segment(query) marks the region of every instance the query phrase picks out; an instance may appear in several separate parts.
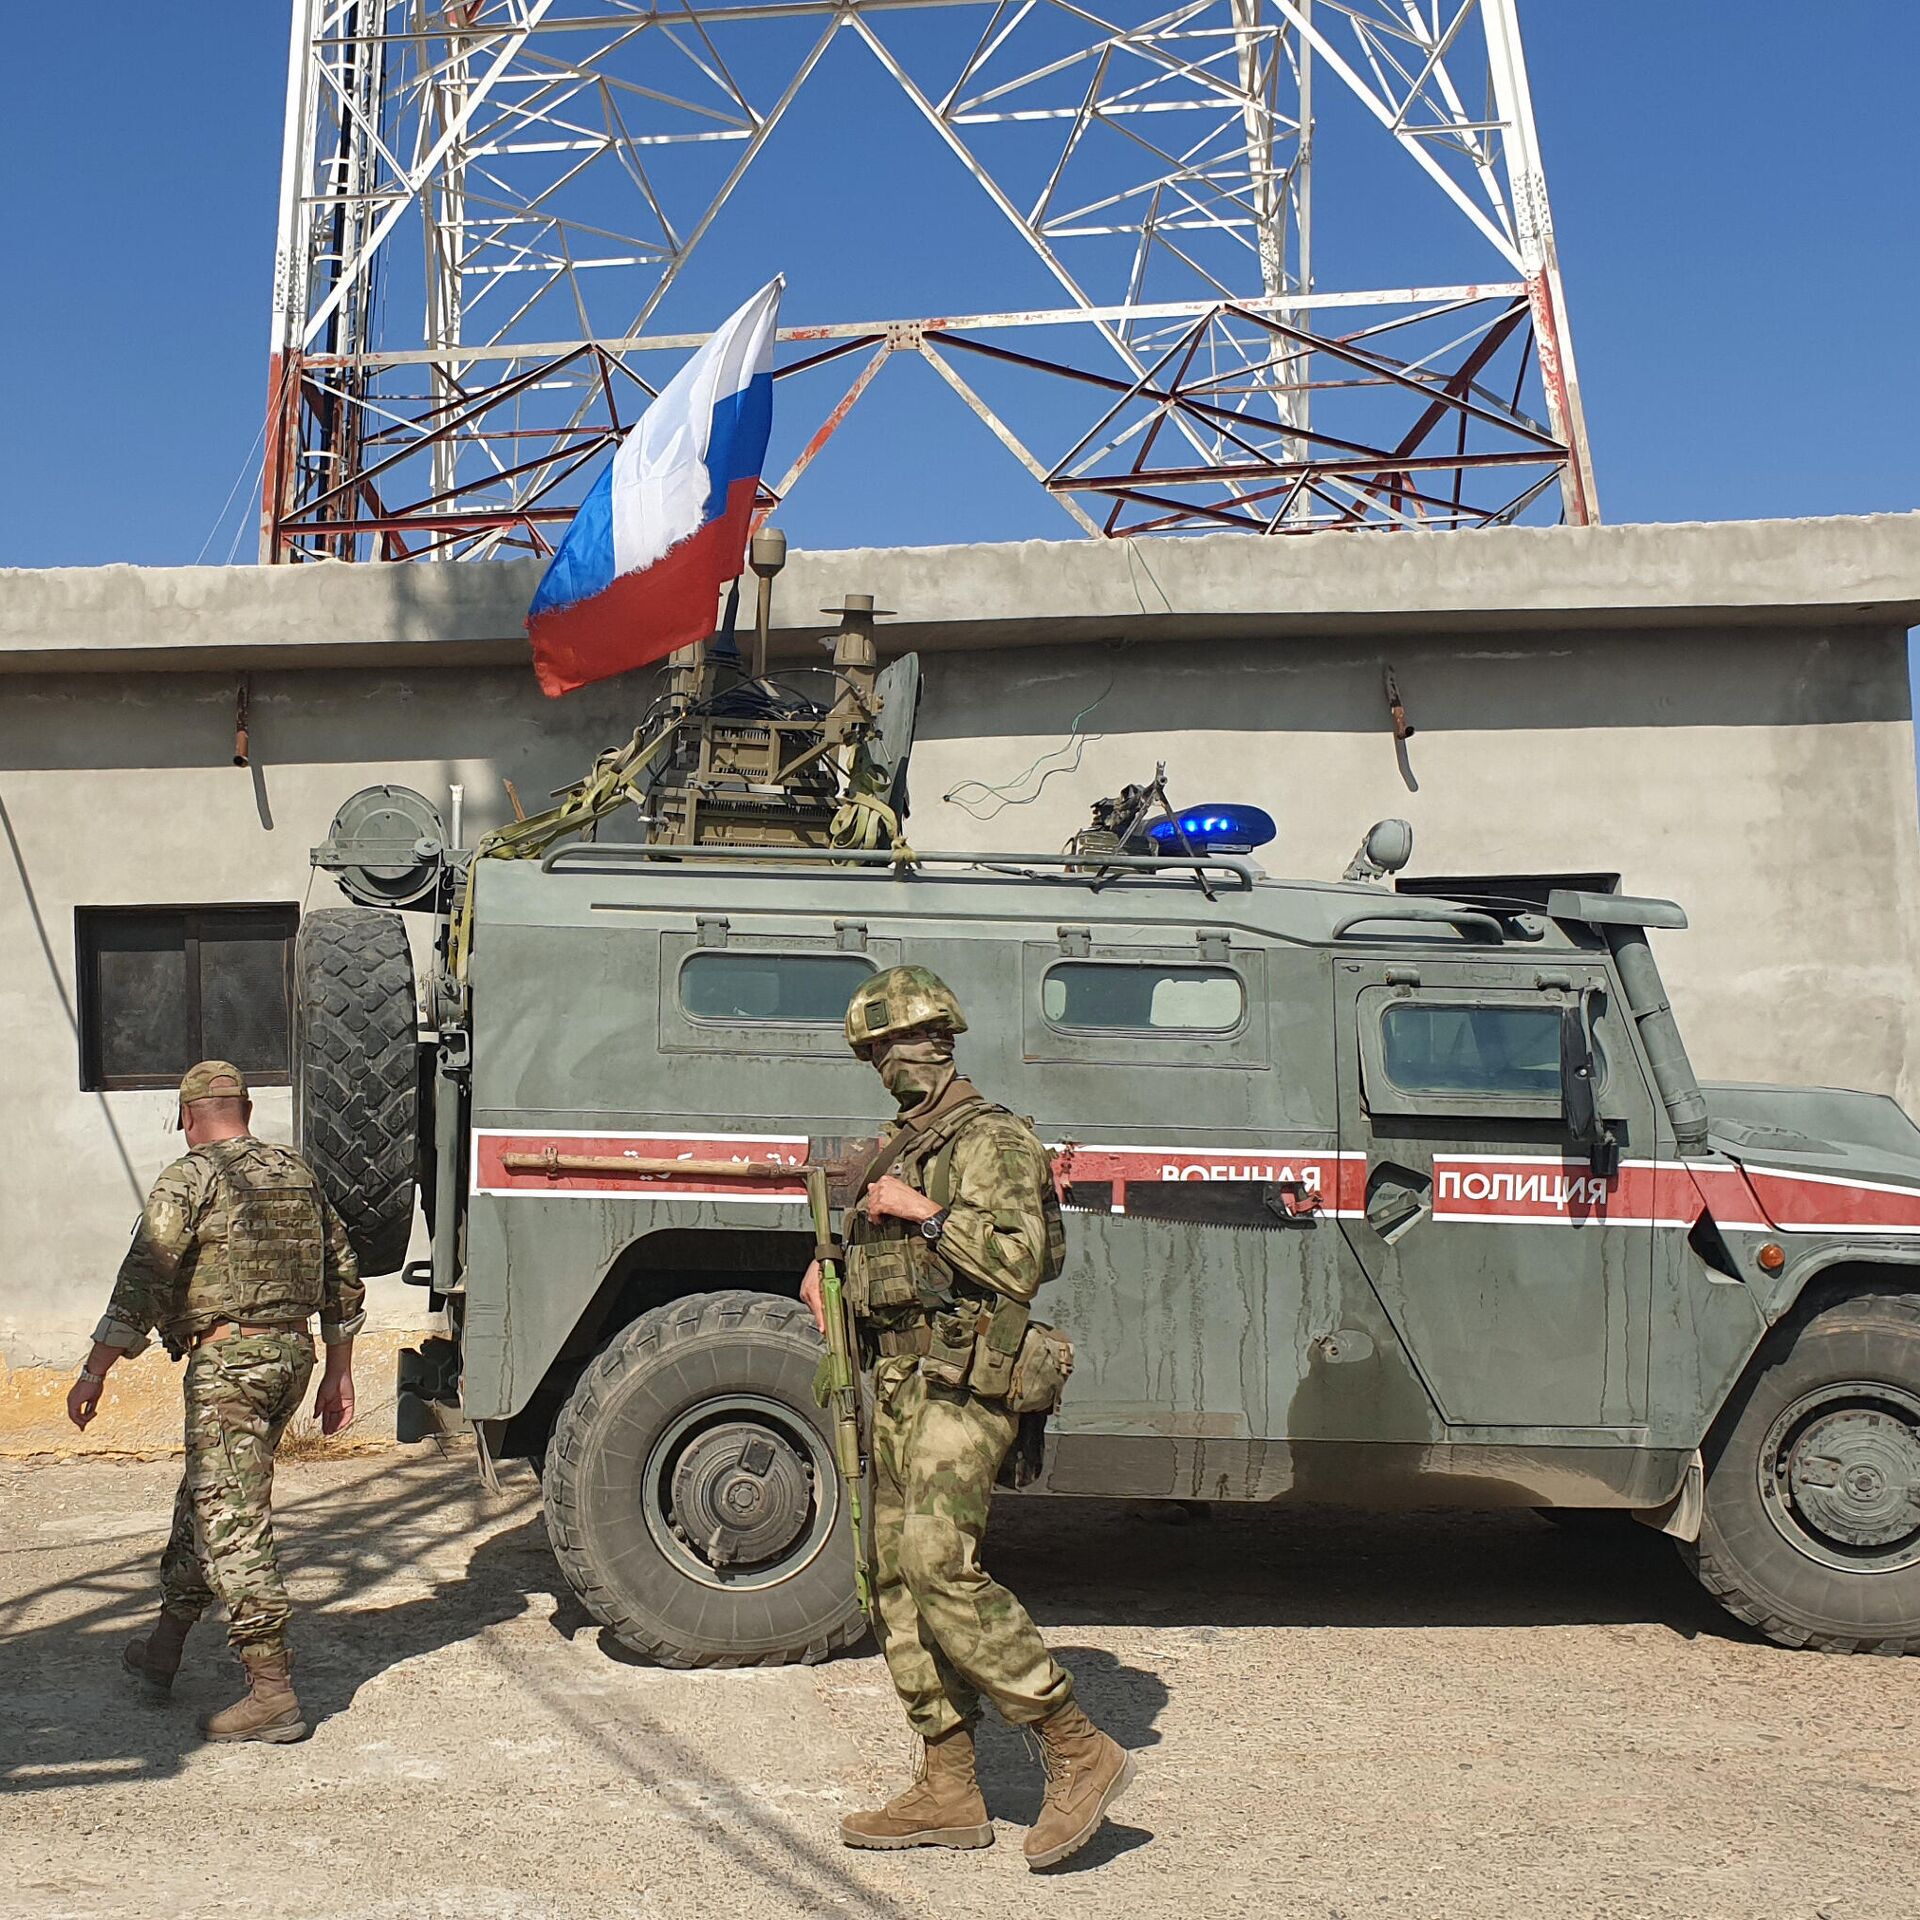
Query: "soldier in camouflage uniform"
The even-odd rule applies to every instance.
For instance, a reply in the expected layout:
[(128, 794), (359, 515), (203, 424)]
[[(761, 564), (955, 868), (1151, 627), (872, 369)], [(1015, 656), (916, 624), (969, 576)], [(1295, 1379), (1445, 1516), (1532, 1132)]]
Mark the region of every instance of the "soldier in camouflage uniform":
[[(1044, 1330), (1028, 1324), (1027, 1302), (1061, 1268), (1065, 1240), (1047, 1152), (1028, 1122), (987, 1101), (956, 1073), (953, 1040), (967, 1025), (949, 989), (925, 968), (903, 966), (879, 973), (854, 995), (845, 1020), (849, 1045), (875, 1068), (902, 1111), (868, 1166), (846, 1223), (848, 1291), (873, 1379), (872, 1496), (876, 1630), (895, 1687), (925, 1751), (915, 1782), (885, 1807), (845, 1818), (841, 1837), (853, 1848), (985, 1847), (994, 1835), (976, 1779), (973, 1735), (984, 1695), (1009, 1722), (1037, 1732), (1048, 1781), (1043, 1811), (1024, 1844), (1030, 1867), (1050, 1867), (1085, 1845), (1132, 1776), (1132, 1758), (1090, 1723), (1024, 1607), (979, 1564), (992, 1488), (1021, 1427), (1016, 1372)], [(812, 1268), (801, 1291), (820, 1322), (819, 1273)]]
[(343, 1429), (353, 1418), (352, 1344), (364, 1318), (364, 1291), (344, 1227), (308, 1167), (292, 1152), (250, 1136), (251, 1107), (243, 1075), (228, 1062), (208, 1061), (191, 1068), (181, 1083), (178, 1114), (190, 1150), (162, 1173), (146, 1203), (85, 1365), (68, 1398), (69, 1416), (83, 1429), (94, 1416), (107, 1372), (121, 1358), (144, 1350), (155, 1327), (174, 1358), (185, 1357), (185, 1469), (161, 1566), (162, 1604), (154, 1630), (125, 1650), (126, 1665), (161, 1693), (171, 1688), (188, 1630), (216, 1597), (227, 1610), (230, 1642), (248, 1671), (249, 1691), (241, 1701), (201, 1723), (210, 1740), (296, 1741), (308, 1732), (291, 1685), (285, 1634), (289, 1608), (271, 1530), (270, 1501), (275, 1451), (302, 1398), (315, 1362), (308, 1320), (318, 1311), (328, 1359), (314, 1407), (326, 1433)]

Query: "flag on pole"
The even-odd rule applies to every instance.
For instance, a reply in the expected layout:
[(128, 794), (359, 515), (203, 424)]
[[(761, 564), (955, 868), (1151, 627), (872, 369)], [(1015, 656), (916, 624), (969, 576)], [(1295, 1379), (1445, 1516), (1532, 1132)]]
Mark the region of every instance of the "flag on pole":
[(681, 369), (637, 421), (580, 507), (540, 583), (526, 620), (539, 682), (549, 697), (646, 664), (713, 633), (719, 591), (740, 573), (771, 426), (773, 342), (784, 279), (781, 275), (746, 302)]

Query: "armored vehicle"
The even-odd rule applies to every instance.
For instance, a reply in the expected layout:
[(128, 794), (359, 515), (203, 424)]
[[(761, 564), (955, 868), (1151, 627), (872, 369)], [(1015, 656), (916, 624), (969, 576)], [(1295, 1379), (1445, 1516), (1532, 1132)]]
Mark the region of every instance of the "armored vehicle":
[[(1653, 952), (1686, 918), (1599, 875), (1410, 882), (1401, 823), (1375, 828), (1343, 880), (1271, 879), (1253, 862), (1240, 809), (1171, 810), (1151, 783), (1107, 803), (1064, 854), (909, 852), (897, 838), (914, 684), (910, 659), (878, 675), (867, 613), (848, 603), (834, 708), (793, 696), (781, 676), (675, 660), (660, 728), (600, 763), (551, 813), (460, 850), (427, 801), (393, 788), (356, 796), (319, 853), (360, 905), (310, 914), (298, 941), (298, 1126), (374, 1273), (401, 1266), (419, 1192), (432, 1254), (409, 1270), (449, 1328), (403, 1360), (402, 1434), (457, 1414), (473, 1427), (485, 1474), (510, 1457), (539, 1466), (555, 1553), (587, 1610), (626, 1644), (672, 1664), (815, 1660), (858, 1634), (845, 1503), (812, 1384), (820, 1347), (796, 1289), (813, 1243), (801, 1182), (640, 1177), (626, 1161), (837, 1161), (884, 1118), (884, 1097), (840, 1032), (849, 992), (872, 971), (911, 959), (939, 972), (969, 1011), (963, 1070), (1041, 1129), (1069, 1215), (1069, 1267), (1039, 1304), (1076, 1341), (1077, 1363), (1024, 1495), (1621, 1511), (1670, 1533), (1713, 1596), (1778, 1642), (1839, 1652), (1920, 1649), (1920, 1131), (1892, 1100), (1853, 1092), (1698, 1083)], [(403, 912), (435, 915), (421, 1034)]]

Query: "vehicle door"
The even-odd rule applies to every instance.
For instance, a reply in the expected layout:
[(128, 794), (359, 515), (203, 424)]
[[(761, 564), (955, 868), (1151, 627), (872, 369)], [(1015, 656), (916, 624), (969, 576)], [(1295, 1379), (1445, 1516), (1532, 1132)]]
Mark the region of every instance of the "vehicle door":
[(1036, 1304), (1077, 1343), (1071, 1391), (1050, 1429), (1049, 1487), (1055, 1490), (1270, 1498), (1291, 1484), (1283, 1437), (1311, 1334), (1341, 1327), (1340, 1272), (1349, 1255), (1319, 1200), (1334, 1180), (1336, 1120), (1324, 953), (1207, 934), (1180, 945), (1163, 929), (1068, 929), (1019, 950), (1020, 1055), (1005, 1080), (1053, 1147), (1068, 1214), (1067, 1275)]
[[(1344, 1231), (1449, 1428), (1619, 1429), (1646, 1420), (1657, 1109), (1601, 961), (1557, 953), (1534, 960), (1341, 956), (1335, 964)], [(1566, 1090), (1585, 1048), (1594, 1111), (1583, 1115), (1581, 1089)]]

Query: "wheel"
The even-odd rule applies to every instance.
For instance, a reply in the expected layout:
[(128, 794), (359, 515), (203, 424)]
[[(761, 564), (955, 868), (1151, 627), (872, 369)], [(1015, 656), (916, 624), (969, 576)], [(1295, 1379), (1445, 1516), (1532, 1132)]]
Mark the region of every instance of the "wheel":
[(1698, 1578), (1724, 1607), (1782, 1645), (1836, 1652), (1920, 1652), (1920, 1296), (1865, 1296), (1828, 1306), (1764, 1350), (1708, 1462), (1702, 1535), (1690, 1555)]
[(730, 1291), (691, 1296), (643, 1314), (584, 1372), (556, 1420), (547, 1448), (543, 1484), (548, 1530), (561, 1569), (588, 1612), (628, 1647), (672, 1667), (815, 1662), (858, 1639), (865, 1626), (855, 1598), (848, 1504), (835, 1467), (830, 1426), (811, 1395), (822, 1346), (803, 1304), (782, 1296)]
[(296, 1150), (307, 1160), (346, 1226), (364, 1276), (394, 1273), (404, 1264), (413, 1222), (419, 1112), (416, 1003), (413, 971), (404, 925), (393, 911), (348, 908), (320, 910), (303, 918), (296, 941), (293, 1106)]

